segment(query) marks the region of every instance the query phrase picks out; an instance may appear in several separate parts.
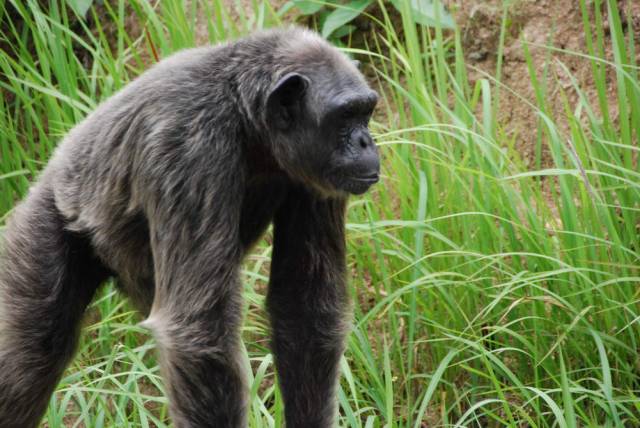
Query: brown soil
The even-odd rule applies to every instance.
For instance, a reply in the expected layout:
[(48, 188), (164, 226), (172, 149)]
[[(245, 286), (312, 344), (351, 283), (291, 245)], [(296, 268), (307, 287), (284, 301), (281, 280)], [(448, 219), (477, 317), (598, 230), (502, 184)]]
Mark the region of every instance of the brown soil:
[[(497, 55), (503, 16), (506, 7), (507, 26), (502, 68), (502, 82), (508, 89), (501, 89), (499, 119), (507, 134), (515, 138), (517, 147), (525, 160), (532, 164), (538, 133), (539, 118), (535, 109), (523, 102), (522, 98), (537, 105), (523, 48), (525, 41), (528, 45), (537, 78), (541, 79), (546, 67), (548, 71), (547, 86), (547, 102), (549, 106), (549, 115), (556, 119), (565, 117), (565, 97), (572, 111), (576, 106), (579, 96), (573, 88), (571, 78), (562, 65), (566, 67), (585, 93), (597, 112), (597, 97), (589, 60), (573, 54), (554, 51), (540, 46), (550, 45), (563, 50), (586, 53), (585, 36), (580, 6), (578, 0), (518, 0), (509, 2), (501, 0), (445, 0), (461, 28), (470, 77), (472, 81), (485, 77), (484, 72), (495, 78), (498, 60)], [(640, 32), (640, 2), (633, 0), (618, 1), (626, 31)], [(611, 72), (608, 81), (610, 111), (613, 121), (617, 119), (615, 83)], [(606, 41), (606, 58), (612, 60), (611, 41), (605, 23)], [(543, 146), (543, 166), (550, 164), (550, 156)], [(561, 130), (566, 134), (568, 124), (560, 122)], [(588, 1), (589, 12), (593, 18), (593, 3)], [(605, 6), (602, 10), (605, 21), (608, 16)]]

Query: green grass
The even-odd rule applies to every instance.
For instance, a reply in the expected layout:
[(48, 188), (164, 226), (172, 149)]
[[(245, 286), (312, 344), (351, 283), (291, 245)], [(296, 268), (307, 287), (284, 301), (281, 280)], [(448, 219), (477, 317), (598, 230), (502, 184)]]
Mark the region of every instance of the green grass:
[[(497, 426), (563, 427), (640, 426), (640, 368), (637, 355), (640, 344), (640, 170), (638, 166), (640, 122), (640, 81), (633, 32), (625, 32), (615, 0), (576, 1), (584, 14), (585, 52), (566, 52), (552, 46), (522, 45), (536, 99), (520, 99), (538, 115), (538, 154), (546, 146), (553, 164), (527, 167), (508, 132), (510, 124), (497, 122), (497, 110), (509, 88), (501, 84), (501, 69), (471, 85), (458, 34), (415, 27), (408, 7), (397, 20), (381, 1), (367, 48), (347, 49), (369, 63), (384, 99), (373, 127), (384, 157), (383, 180), (370, 194), (350, 201), (348, 262), (355, 309), (354, 327), (342, 365), (339, 424), (346, 427)], [(13, 0), (24, 22), (18, 28), (4, 16), (4, 44), (11, 51), (0, 56), (0, 216), (4, 219), (46, 161), (59, 139), (97, 104), (144, 70), (147, 64), (178, 49), (195, 45), (195, 17), (207, 19), (210, 42), (223, 41), (278, 22), (268, 3), (254, 0), (254, 13), (231, 24), (220, 1), (208, 2), (203, 15), (175, 0), (155, 6), (144, 0), (114, 2), (91, 31), (75, 20), (70, 28), (69, 12), (54, 0), (47, 15), (33, 1)], [(108, 285), (90, 308), (78, 356), (61, 381), (44, 420), (50, 426), (165, 426), (168, 422), (167, 403), (149, 333), (135, 325), (141, 317)], [(268, 348), (268, 328), (263, 306), (270, 246), (264, 241), (244, 265), (246, 361), (252, 367), (250, 427), (282, 426), (283, 404), (274, 382), (273, 360)], [(596, 95), (591, 97), (561, 61), (558, 65), (572, 86), (550, 94), (554, 74), (534, 68), (530, 53), (535, 48), (580, 57), (591, 71)], [(128, 34), (122, 23), (131, 10), (139, 21), (140, 34)], [(550, 98), (564, 100), (564, 116), (551, 114)], [(604, 59), (606, 43), (613, 48), (613, 59)], [(568, 102), (570, 91), (579, 95), (577, 105)], [(608, 20), (610, 36), (605, 35), (603, 21)]]

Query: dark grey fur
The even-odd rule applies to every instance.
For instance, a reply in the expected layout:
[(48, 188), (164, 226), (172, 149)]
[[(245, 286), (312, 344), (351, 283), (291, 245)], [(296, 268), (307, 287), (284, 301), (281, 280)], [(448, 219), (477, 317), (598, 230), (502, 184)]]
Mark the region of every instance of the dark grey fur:
[(287, 427), (330, 427), (335, 421), (335, 389), (348, 321), (348, 298), (345, 288), (344, 210), (347, 194), (364, 192), (377, 178), (379, 167), (377, 151), (368, 133), (367, 122), (377, 99), (353, 64), (315, 34), (299, 29), (269, 31), (225, 45), (187, 50), (160, 62), (107, 101), (68, 134), (26, 199), (16, 209), (6, 231), (0, 269), (0, 427), (36, 427), (63, 370), (73, 356), (81, 317), (99, 285), (112, 276), (147, 318), (144, 324), (153, 330), (158, 344), (174, 422), (177, 427), (240, 427), (245, 425), (245, 377), (238, 355), (241, 302), (238, 268), (245, 254), (272, 221), (274, 225), (274, 246), (268, 301), (273, 331), (273, 346), (285, 407)]

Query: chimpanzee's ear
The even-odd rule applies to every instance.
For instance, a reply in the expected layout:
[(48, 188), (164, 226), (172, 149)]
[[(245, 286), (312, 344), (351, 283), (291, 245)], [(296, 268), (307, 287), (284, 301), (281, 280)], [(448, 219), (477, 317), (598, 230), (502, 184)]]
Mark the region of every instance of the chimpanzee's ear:
[(278, 81), (268, 95), (267, 104), (267, 118), (275, 127), (281, 130), (287, 130), (301, 117), (303, 105), (302, 101), (310, 82), (308, 78), (298, 73), (293, 72), (287, 74)]

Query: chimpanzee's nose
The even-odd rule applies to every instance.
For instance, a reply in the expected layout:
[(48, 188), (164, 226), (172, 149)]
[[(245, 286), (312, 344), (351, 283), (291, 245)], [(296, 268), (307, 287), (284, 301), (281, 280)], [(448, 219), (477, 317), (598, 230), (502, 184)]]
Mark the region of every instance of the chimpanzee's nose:
[(368, 133), (366, 133), (362, 132), (358, 137), (358, 141), (360, 148), (365, 149), (366, 149), (374, 144), (372, 139)]

